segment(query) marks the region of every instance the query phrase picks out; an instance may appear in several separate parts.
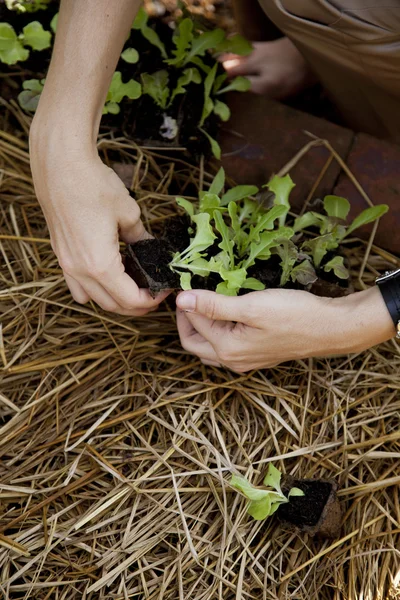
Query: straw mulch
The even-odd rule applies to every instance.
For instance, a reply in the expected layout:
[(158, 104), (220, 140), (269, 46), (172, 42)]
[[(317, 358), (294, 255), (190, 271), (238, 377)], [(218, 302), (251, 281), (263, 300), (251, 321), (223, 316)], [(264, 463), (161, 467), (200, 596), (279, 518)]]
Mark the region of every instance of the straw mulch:
[[(183, 4), (188, 8), (193, 15), (206, 19), (218, 26), (233, 32), (235, 27), (230, 0), (183, 0)], [(149, 15), (156, 17), (164, 16), (167, 13), (174, 18), (179, 17), (181, 13), (178, 0), (144, 0), (144, 5)]]
[[(293, 362), (271, 370), (241, 375), (204, 366), (180, 347), (175, 325), (172, 301), (150, 316), (136, 320), (104, 313), (94, 305), (78, 306), (69, 295), (49, 243), (45, 223), (33, 191), (25, 134), (16, 137), (10, 118), (26, 129), (28, 124), (14, 104), (0, 125), (0, 317), (0, 598), (66, 599), (269, 600), (280, 598), (298, 600), (366, 600), (396, 598), (400, 558), (400, 505), (398, 489), (400, 448), (399, 347), (394, 341), (356, 356)], [(252, 521), (246, 514), (246, 501), (229, 487), (229, 471), (236, 470), (259, 484), (271, 460), (284, 471), (302, 477), (334, 477), (340, 483), (345, 515), (341, 540), (320, 541), (285, 530), (273, 519), (265, 524)], [(141, 151), (131, 141), (102, 137), (99, 146), (105, 161), (119, 160), (135, 165), (132, 186), (138, 189), (145, 221), (153, 233), (175, 208), (167, 188), (174, 179), (184, 195), (187, 184), (211, 181), (209, 175), (182, 162), (162, 160), (155, 151)], [(377, 272), (396, 263), (390, 255), (372, 247), (362, 271), (364, 283), (371, 284)], [(365, 243), (350, 252), (355, 279), (366, 254)]]

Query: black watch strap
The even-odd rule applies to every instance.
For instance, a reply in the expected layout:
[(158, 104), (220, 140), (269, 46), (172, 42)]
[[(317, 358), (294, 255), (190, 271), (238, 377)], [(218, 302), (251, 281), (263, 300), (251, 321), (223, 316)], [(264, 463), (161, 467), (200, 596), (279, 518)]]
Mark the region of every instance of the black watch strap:
[(379, 287), (388, 310), (398, 333), (397, 337), (400, 337), (400, 271), (386, 273), (385, 275), (377, 279), (377, 283)]

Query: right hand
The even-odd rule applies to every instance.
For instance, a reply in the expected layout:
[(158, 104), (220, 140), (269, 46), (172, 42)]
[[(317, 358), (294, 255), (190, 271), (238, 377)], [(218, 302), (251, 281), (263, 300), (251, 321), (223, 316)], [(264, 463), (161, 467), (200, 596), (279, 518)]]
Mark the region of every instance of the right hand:
[(271, 42), (257, 42), (253, 43), (254, 50), (250, 55), (245, 57), (233, 55), (224, 55), (221, 59), (229, 77), (244, 76), (251, 81), (251, 91), (258, 94), (264, 94), (276, 100), (284, 99), (298, 93), (316, 81), (302, 55), (288, 38), (285, 37)]
[(72, 295), (77, 302), (85, 303), (92, 299), (103, 309), (125, 315), (141, 316), (156, 308), (169, 293), (164, 293), (153, 299), (148, 290), (140, 289), (125, 272), (119, 246), (119, 237), (129, 244), (150, 237), (140, 219), (140, 209), (116, 174), (102, 162), (96, 151), (88, 152), (83, 149), (62, 151), (52, 148), (51, 140), (38, 142), (31, 133), (31, 163), (35, 190), (49, 228), (52, 246), (57, 257)]

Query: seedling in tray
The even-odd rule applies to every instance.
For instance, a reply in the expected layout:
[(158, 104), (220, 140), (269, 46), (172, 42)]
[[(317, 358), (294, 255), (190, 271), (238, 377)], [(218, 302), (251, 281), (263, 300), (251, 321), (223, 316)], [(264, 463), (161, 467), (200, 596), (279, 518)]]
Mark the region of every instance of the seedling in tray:
[[(225, 177), (222, 167), (208, 190), (200, 192), (197, 204), (179, 196), (175, 201), (187, 214), (186, 220), (180, 217), (179, 226), (181, 230), (180, 241), (186, 239), (188, 243), (178, 248), (174, 240), (168, 239), (168, 232), (171, 228), (171, 219), (162, 240), (143, 241), (129, 247), (126, 261), (127, 271), (135, 278), (135, 271), (141, 270), (143, 275), (138, 282), (155, 293), (162, 289), (177, 288), (187, 290), (193, 287), (210, 289), (222, 294), (233, 296), (250, 291), (260, 291), (268, 287), (295, 287), (317, 293), (316, 284), (326, 280), (330, 285), (329, 292), (319, 295), (333, 295), (332, 286), (345, 293), (349, 273), (345, 265), (344, 257), (339, 253), (341, 243), (358, 228), (377, 219), (388, 211), (387, 205), (374, 206), (365, 210), (350, 224), (346, 222), (350, 206), (346, 199), (335, 196), (327, 196), (324, 201), (324, 214), (309, 212), (296, 219), (289, 216), (290, 206), (290, 194), (294, 184), (289, 176), (272, 178), (267, 187), (271, 194), (271, 206), (266, 206), (257, 200), (258, 188), (254, 186), (237, 186), (224, 193)], [(157, 265), (145, 282), (146, 264)], [(147, 252), (158, 256), (157, 263), (152, 259), (146, 260)]]
[(337, 484), (330, 480), (297, 480), (291, 477), (282, 478), (280, 471), (271, 464), (263, 483), (265, 488), (254, 487), (244, 477), (233, 475), (230, 484), (238, 490), (249, 500), (248, 512), (255, 520), (264, 520), (276, 513), (279, 520), (288, 527), (298, 531), (322, 537), (333, 538), (339, 535), (342, 522), (342, 511), (337, 495)]

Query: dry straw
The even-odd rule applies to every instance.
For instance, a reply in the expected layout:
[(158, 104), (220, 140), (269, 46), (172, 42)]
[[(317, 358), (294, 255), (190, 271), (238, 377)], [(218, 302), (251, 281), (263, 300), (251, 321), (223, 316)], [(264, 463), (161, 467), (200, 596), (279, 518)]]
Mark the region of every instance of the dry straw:
[[(400, 537), (399, 468), (400, 448), (399, 347), (394, 341), (355, 356), (292, 362), (271, 370), (238, 375), (222, 369), (207, 368), (181, 349), (175, 327), (173, 299), (150, 317), (134, 319), (104, 313), (94, 305), (77, 306), (68, 293), (50, 245), (45, 223), (32, 188), (26, 138), (27, 122), (15, 105), (10, 105), (0, 128), (0, 309), (1, 317), (0, 340), (0, 598), (68, 599), (239, 600), (290, 598), (294, 600), (369, 600), (395, 597), (396, 578), (400, 568)], [(300, 477), (334, 477), (340, 483), (345, 515), (342, 538), (334, 543), (302, 537), (282, 529), (274, 519), (264, 525), (247, 518), (245, 501), (228, 486), (229, 473), (234, 469), (259, 483), (271, 459), (282, 470)], [(115, 160), (130, 165), (131, 185), (136, 188), (146, 224), (153, 233), (174, 210), (173, 190), (193, 197), (201, 180), (210, 181), (211, 175), (177, 158), (172, 162), (157, 151), (142, 151), (131, 142), (106, 135), (99, 142), (101, 155), (109, 165)], [(373, 246), (372, 242), (348, 250), (355, 278), (363, 264), (363, 286), (372, 284), (377, 273), (397, 263), (395, 258)], [(295, 160), (308, 160), (305, 152)]]

